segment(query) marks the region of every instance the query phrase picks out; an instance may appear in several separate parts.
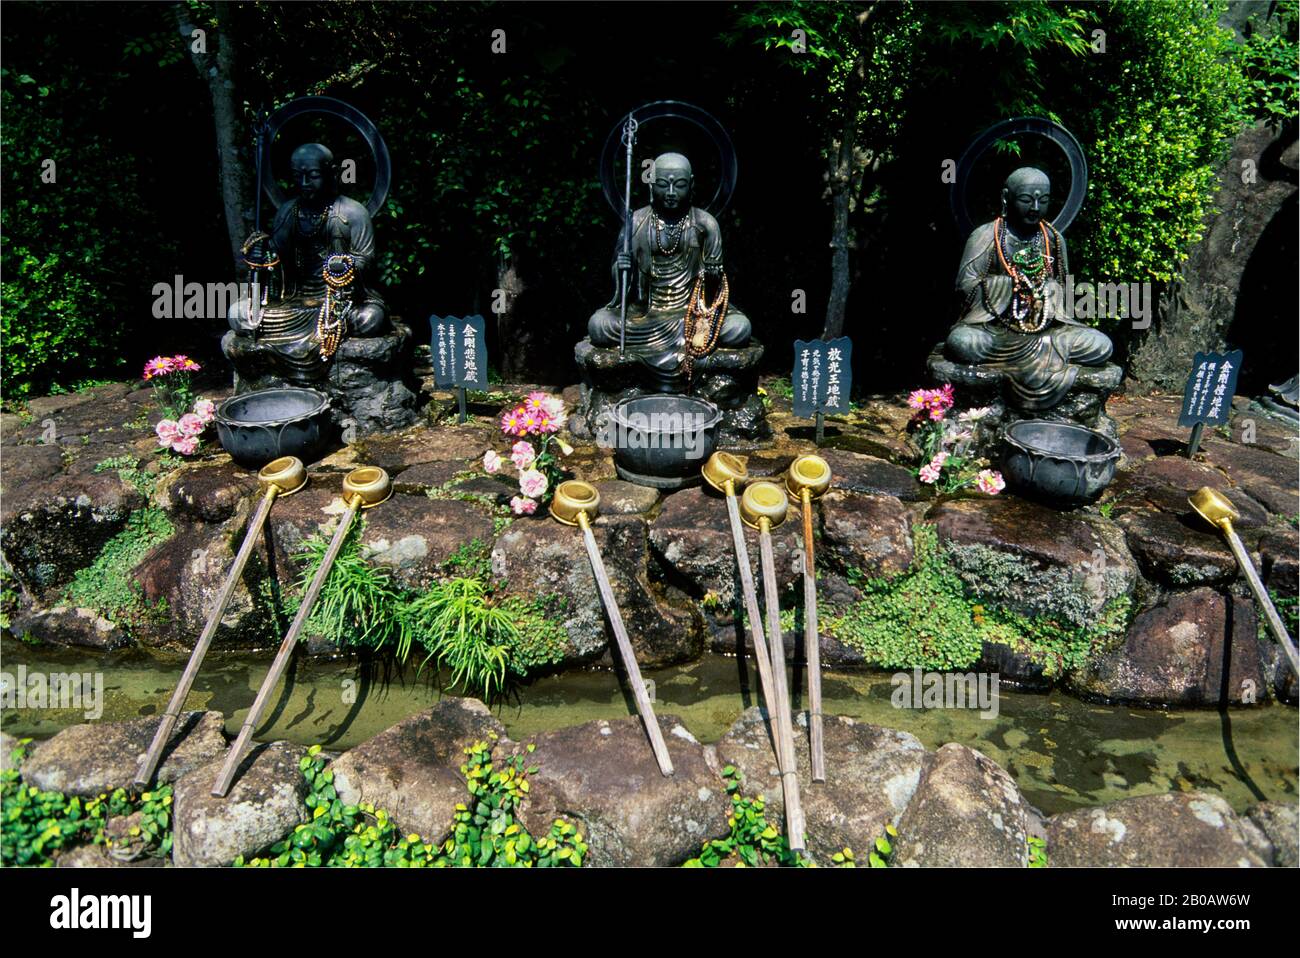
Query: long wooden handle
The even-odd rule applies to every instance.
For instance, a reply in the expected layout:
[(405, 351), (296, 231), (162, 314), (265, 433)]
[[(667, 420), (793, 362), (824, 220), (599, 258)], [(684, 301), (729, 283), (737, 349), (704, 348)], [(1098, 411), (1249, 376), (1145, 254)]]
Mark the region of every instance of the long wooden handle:
[(354, 496), (340, 522), (328, 547), (323, 560), (304, 596), (298, 611), (262, 684), (237, 738), (229, 753), (211, 792), (214, 797), (224, 797), (248, 748), (250, 739), (274, 690), (281, 678), (294, 649), (300, 632), (310, 614), (345, 539), (362, 501), (360, 496)]
[(257, 541), (278, 490), (274, 484), (269, 486), (250, 522), (243, 541), (217, 599), (216, 603), (192, 652), (135, 778), (135, 784), (141, 788), (147, 787), (152, 780), (163, 751), (170, 737), (203, 661), (245, 566)]
[(769, 729), (779, 770), (785, 771), (785, 754), (781, 744), (780, 724), (776, 719), (778, 698), (775, 691), (771, 661), (763, 629), (749, 555), (736, 499), (734, 492), (729, 492), (726, 498), (732, 537), (740, 575), (745, 610), (751, 639), (758, 668), (763, 698), (767, 707)]
[(1272, 631), (1285, 650), (1290, 665), (1294, 673), (1300, 676), (1300, 664), (1296, 645), (1287, 632), (1237, 533), (1226, 523), (1223, 530), (1236, 560), (1246, 577), (1248, 584)]
[(661, 772), (665, 776), (672, 776), (674, 771), (665, 741), (655, 715), (619, 609), (613, 595), (604, 564), (585, 513), (578, 513), (587, 551), (603, 604), (615, 634), (616, 644), (630, 682), (634, 699), (644, 725)]
[(804, 835), (805, 827), (797, 776), (797, 766), (793, 744), (793, 731), (785, 669), (786, 664), (770, 531), (766, 520), (762, 520), (760, 528), (760, 551), (767, 616), (767, 629), (773, 668), (774, 692), (777, 699), (777, 719), (781, 732), (781, 747), (785, 755), (785, 767), (780, 769), (782, 778), (788, 841), (792, 851), (801, 852), (805, 849)]
[(804, 621), (805, 655), (808, 672), (809, 717), (812, 778), (814, 783), (824, 783), (826, 778), (823, 738), (820, 656), (811, 499), (809, 490), (805, 488), (801, 491), (803, 518), (804, 548)]

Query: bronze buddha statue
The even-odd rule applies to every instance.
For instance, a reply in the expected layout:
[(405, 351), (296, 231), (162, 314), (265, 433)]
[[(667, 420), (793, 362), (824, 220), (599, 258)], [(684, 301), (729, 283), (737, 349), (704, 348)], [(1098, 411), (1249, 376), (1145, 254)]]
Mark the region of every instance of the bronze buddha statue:
[(1045, 411), (1059, 404), (1072, 389), (1081, 366), (1101, 366), (1110, 358), (1114, 346), (1104, 332), (1075, 322), (1062, 300), (1063, 284), (1069, 268), (1065, 238), (1044, 216), (1050, 197), (1050, 180), (1043, 171), (1025, 166), (1009, 175), (1002, 191), (1002, 215), (972, 231), (961, 258), (955, 287), (963, 295), (962, 316), (946, 337), (944, 354), (958, 362), (992, 368), (1004, 374), (1012, 402), (1025, 411)]

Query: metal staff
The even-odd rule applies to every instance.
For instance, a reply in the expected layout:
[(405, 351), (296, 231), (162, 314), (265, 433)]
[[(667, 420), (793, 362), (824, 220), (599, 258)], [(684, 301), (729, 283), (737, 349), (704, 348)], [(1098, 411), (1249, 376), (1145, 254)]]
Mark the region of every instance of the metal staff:
[(143, 789), (151, 782), (159, 761), (217, 629), (276, 497), (290, 495), (305, 486), (307, 477), (304, 465), (298, 458), (290, 456), (278, 458), (262, 468), (257, 475), (263, 496), (248, 526), (245, 536), (212, 611), (198, 640), (135, 777), (135, 784)]
[(1229, 500), (1218, 491), (1208, 486), (1199, 489), (1188, 500), (1196, 512), (1222, 532), (1229, 544), (1238, 565), (1246, 577), (1249, 587), (1271, 630), (1284, 648), (1293, 671), (1300, 675), (1300, 667), (1296, 645), (1287, 632), (1237, 533), (1233, 527), (1233, 520), (1238, 519), (1239, 514)]
[[(626, 163), (623, 249), (624, 255), (630, 256), (632, 232), (632, 216), (631, 203), (633, 150), (638, 124), (633, 115), (629, 113), (623, 129), (622, 140), (626, 147)], [(621, 318), (620, 324), (619, 345), (620, 358), (625, 355), (625, 330), (627, 315), (627, 301), (630, 278), (630, 269), (622, 269), (620, 275)]]
[(709, 485), (725, 494), (732, 539), (740, 575), (745, 610), (755, 657), (758, 667), (763, 697), (768, 707), (769, 723), (779, 768), (784, 771), (784, 751), (781, 745), (780, 725), (776, 718), (778, 700), (774, 688), (771, 662), (763, 629), (746, 541), (744, 535), (735, 489), (736, 485), (748, 478), (745, 464), (733, 454), (718, 452), (712, 455), (701, 470), (704, 478)]
[(760, 531), (760, 554), (767, 612), (767, 632), (770, 650), (778, 724), (781, 730), (780, 746), (784, 754), (784, 767), (779, 763), (784, 793), (788, 840), (792, 851), (804, 851), (804, 818), (800, 799), (793, 739), (793, 731), (785, 666), (785, 657), (771, 537), (771, 529), (785, 520), (788, 507), (788, 499), (784, 490), (770, 480), (751, 483), (744, 491), (741, 502), (741, 514), (746, 524)]
[(803, 576), (805, 612), (804, 621), (805, 655), (808, 668), (808, 681), (811, 766), (813, 783), (823, 783), (826, 779), (823, 734), (820, 658), (812, 514), (812, 499), (819, 497), (828, 489), (831, 481), (831, 470), (826, 461), (818, 456), (806, 455), (798, 458), (791, 464), (786, 477), (786, 486), (791, 495), (799, 497), (802, 505), (804, 548), (804, 563)]
[(653, 711), (621, 614), (614, 597), (603, 561), (590, 526), (590, 519), (597, 514), (600, 498), (596, 489), (588, 483), (572, 480), (558, 484), (550, 508), (551, 516), (565, 525), (576, 525), (581, 528), (588, 556), (601, 598), (615, 635), (617, 648), (632, 687), (633, 696), (662, 774), (670, 777), (674, 771), (665, 741)]
[(211, 793), (214, 797), (223, 797), (228, 792), (238, 767), (248, 748), (250, 738), (287, 666), (302, 628), (310, 614), (358, 511), (363, 508), (370, 508), (385, 501), (392, 493), (391, 481), (384, 469), (366, 466), (353, 470), (344, 478), (343, 487), (347, 508), (329, 545), (320, 566), (308, 587), (298, 611), (262, 684), (249, 712), (218, 776)]

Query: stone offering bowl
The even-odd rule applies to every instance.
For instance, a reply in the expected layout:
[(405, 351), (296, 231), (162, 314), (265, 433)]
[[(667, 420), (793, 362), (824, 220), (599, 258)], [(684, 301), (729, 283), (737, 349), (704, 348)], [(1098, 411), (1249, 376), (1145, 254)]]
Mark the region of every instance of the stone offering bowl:
[(1113, 478), (1121, 453), (1118, 443), (1102, 434), (1075, 424), (1037, 420), (1021, 420), (1011, 424), (1005, 429), (1003, 470), (1010, 485), (1023, 495), (1075, 506), (1095, 499)]
[(662, 489), (672, 489), (699, 482), (701, 467), (714, 451), (718, 440), (718, 426), (722, 418), (719, 408), (707, 400), (672, 394), (653, 394), (619, 401), (611, 412), (609, 426), (613, 432), (615, 467), (620, 477), (630, 482)]
[(283, 456), (293, 456), (305, 462), (312, 462), (322, 454), (332, 432), (328, 415), (329, 401), (325, 395), (312, 389), (298, 388), (273, 388), (235, 396), (221, 403), (214, 416), (220, 443), (238, 464), (250, 467), (260, 467)]

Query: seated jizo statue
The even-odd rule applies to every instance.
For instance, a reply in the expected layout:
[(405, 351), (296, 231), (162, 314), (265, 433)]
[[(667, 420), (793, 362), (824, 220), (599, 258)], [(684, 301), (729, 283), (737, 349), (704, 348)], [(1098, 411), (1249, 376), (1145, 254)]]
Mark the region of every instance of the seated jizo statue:
[(689, 159), (679, 153), (666, 153), (655, 158), (650, 186), (651, 203), (632, 212), (631, 253), (625, 252), (621, 233), (612, 270), (616, 289), (610, 302), (590, 316), (588, 331), (592, 346), (607, 348), (620, 346), (622, 276), (628, 276), (626, 328), (622, 332), (625, 352), (643, 363), (650, 383), (661, 391), (679, 390), (690, 378), (693, 362), (719, 348), (740, 348), (750, 343), (751, 321), (730, 303), (730, 291), (724, 270), (721, 234), (717, 220), (705, 210), (692, 206), (693, 173)]
[(372, 337), (390, 332), (387, 307), (370, 279), (376, 255), (372, 221), (365, 205), (339, 193), (338, 170), (330, 150), (318, 143), (299, 146), (291, 156), (292, 181), (297, 195), (279, 206), (269, 233), (252, 235), (244, 249), (259, 247), (281, 271), (282, 290), (279, 300), (256, 305), (246, 298), (232, 305), (227, 318), (235, 336), (227, 335), (222, 348), (238, 369), (252, 362), (268, 366), (290, 384), (308, 386), (322, 382), (332, 355), (346, 336)]
[(967, 239), (956, 281), (957, 290), (964, 296), (961, 318), (948, 335), (943, 349), (949, 360), (990, 367), (1004, 374), (1011, 399), (1022, 410), (1043, 411), (1058, 405), (1071, 390), (1082, 366), (1102, 366), (1112, 354), (1112, 343), (1104, 333), (1073, 321), (1062, 302), (1062, 285), (1069, 270), (1065, 238), (1044, 217), (1050, 198), (1050, 178), (1040, 170), (1028, 167), (1015, 170), (1004, 183), (1001, 216), (975, 229)]

